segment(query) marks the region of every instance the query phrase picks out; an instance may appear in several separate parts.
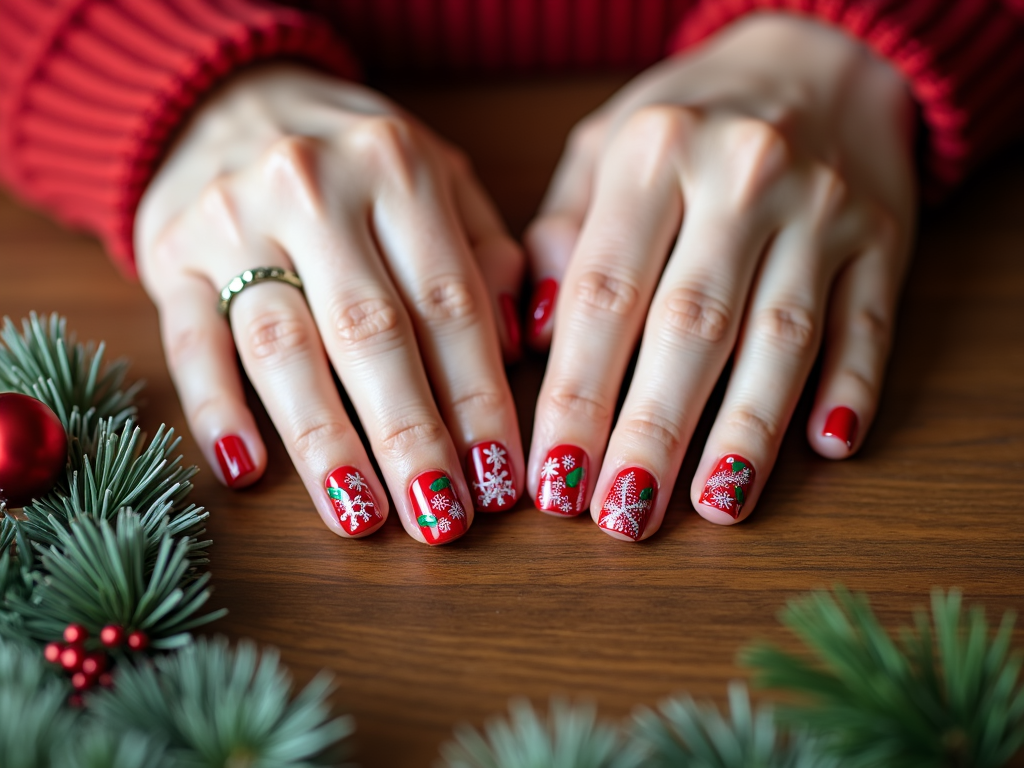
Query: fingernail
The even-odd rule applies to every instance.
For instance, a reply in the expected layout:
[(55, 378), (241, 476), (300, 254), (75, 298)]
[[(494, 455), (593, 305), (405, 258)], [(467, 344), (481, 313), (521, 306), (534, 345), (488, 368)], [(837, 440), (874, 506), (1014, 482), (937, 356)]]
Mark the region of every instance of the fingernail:
[(848, 449), (851, 449), (857, 435), (858, 425), (858, 418), (856, 413), (849, 408), (840, 406), (834, 409), (828, 415), (822, 434), (823, 436), (836, 438), (845, 442)]
[(521, 333), (517, 305), (514, 297), (506, 292), (499, 295), (499, 303), (505, 325), (510, 347), (513, 353), (518, 353), (521, 347)]
[(215, 443), (215, 451), (224, 479), (229, 487), (234, 487), (240, 479), (254, 471), (255, 467), (245, 444), (239, 436), (229, 435), (222, 438)]
[(372, 528), (384, 518), (372, 494), (365, 476), (353, 466), (342, 466), (332, 471), (325, 480), (325, 487), (341, 526), (350, 534), (361, 533)]
[(568, 516), (574, 516), (582, 512), (589, 469), (589, 462), (586, 453), (576, 446), (567, 444), (555, 446), (550, 450), (542, 466), (537, 496), (538, 509)]
[(409, 491), (419, 526), (429, 544), (434, 545), (442, 544), (460, 537), (467, 529), (467, 518), (465, 508), (459, 500), (450, 479), (445, 473), (438, 470), (429, 470), (418, 475), (411, 483)]
[(755, 477), (755, 470), (749, 461), (738, 455), (733, 454), (723, 457), (707, 481), (699, 503), (720, 509), (735, 518), (739, 516)]
[(518, 495), (515, 486), (507, 450), (503, 444), (491, 441), (478, 443), (471, 448), (468, 455), (468, 461), (474, 496), (475, 510), (492, 512), (508, 510), (514, 505)]
[(543, 332), (552, 317), (558, 288), (557, 282), (550, 278), (545, 278), (538, 283), (535, 289), (529, 315), (529, 330), (531, 338), (535, 338)]
[(620, 471), (616, 477), (611, 489), (602, 506), (598, 524), (602, 529), (619, 532), (635, 540), (639, 540), (643, 533), (656, 500), (657, 490), (657, 482), (651, 473), (641, 467), (630, 467)]

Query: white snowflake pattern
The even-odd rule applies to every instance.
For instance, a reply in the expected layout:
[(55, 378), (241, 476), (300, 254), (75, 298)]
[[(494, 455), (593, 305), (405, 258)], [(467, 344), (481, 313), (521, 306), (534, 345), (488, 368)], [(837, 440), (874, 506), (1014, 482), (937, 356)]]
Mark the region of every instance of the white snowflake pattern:
[(362, 523), (369, 522), (373, 517), (380, 518), (381, 516), (371, 498), (365, 498), (360, 494), (353, 496), (342, 490), (343, 498), (341, 502), (343, 510), (339, 515), (339, 521), (344, 523), (348, 520), (349, 528), (353, 531), (357, 530)]
[(720, 488), (714, 488), (711, 492), (707, 500), (713, 505), (728, 512), (731, 512), (736, 503), (734, 496), (728, 492)]
[(636, 488), (636, 478), (634, 472), (630, 472), (618, 478), (614, 484), (611, 492), (605, 502), (601, 519), (601, 525), (605, 528), (623, 533), (635, 538), (642, 532), (641, 525), (644, 516), (650, 508), (652, 499), (641, 499)]
[(713, 474), (708, 480), (706, 486), (709, 489), (729, 488), (730, 490), (735, 486), (743, 486), (750, 482), (751, 476), (750, 469), (746, 467), (735, 473), (730, 469), (721, 470)]
[(572, 500), (566, 492), (567, 488), (564, 479), (559, 477), (544, 485), (541, 503), (544, 507), (549, 509), (553, 507), (558, 509), (564, 513), (568, 514), (576, 511)]
[(486, 458), (486, 462), (493, 467), (496, 472), (498, 470), (507, 463), (507, 453), (503, 448), (496, 444), (492, 443), (490, 447), (482, 450)]
[(357, 471), (353, 473), (346, 473), (345, 482), (348, 488), (354, 491), (364, 491), (368, 490), (368, 486), (362, 475)]
[(433, 497), (430, 502), (433, 509), (437, 511), (443, 511), (447, 510), (451, 503), (447, 496), (439, 494)]
[(516, 499), (516, 493), (511, 479), (506, 470), (496, 471), (490, 472), (485, 472), (483, 482), (478, 483), (474, 482), (474, 487), (478, 490), (477, 499), (479, 506), (485, 507), (495, 502), (499, 505), (503, 505), (507, 496), (511, 500)]
[(446, 533), (451, 530), (452, 524), (450, 520), (446, 517), (442, 517), (437, 520), (437, 529), (442, 533)]
[(555, 458), (547, 458), (544, 463), (541, 470), (541, 477), (544, 479), (550, 479), (555, 477), (558, 475), (560, 466), (559, 460)]
[(453, 520), (460, 520), (465, 518), (465, 512), (463, 507), (459, 501), (453, 500), (447, 511), (448, 516)]
[(561, 458), (561, 462), (564, 469), (568, 472), (572, 470), (575, 466), (575, 460), (572, 456), (567, 454)]

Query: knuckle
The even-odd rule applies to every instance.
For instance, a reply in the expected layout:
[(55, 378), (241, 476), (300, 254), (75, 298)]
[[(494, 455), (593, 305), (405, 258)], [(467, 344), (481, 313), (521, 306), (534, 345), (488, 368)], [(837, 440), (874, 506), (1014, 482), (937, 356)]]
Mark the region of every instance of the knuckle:
[(677, 106), (655, 104), (642, 107), (632, 114), (623, 126), (622, 133), (624, 140), (635, 147), (640, 147), (647, 158), (664, 159), (674, 154), (691, 131), (695, 116), (690, 110)]
[(776, 306), (761, 310), (755, 315), (753, 324), (756, 333), (771, 343), (794, 352), (802, 353), (810, 350), (816, 341), (818, 333), (817, 323), (812, 313), (803, 308), (795, 306)]
[(880, 383), (870, 374), (851, 365), (848, 365), (837, 372), (836, 380), (846, 379), (847, 384), (861, 391), (861, 396), (865, 402), (876, 402), (880, 394)]
[(755, 438), (766, 445), (773, 445), (779, 433), (778, 423), (767, 414), (760, 411), (752, 405), (747, 404), (737, 406), (731, 409), (726, 419), (726, 426), (731, 429), (740, 431), (743, 435)]
[(732, 324), (730, 309), (725, 304), (704, 292), (681, 286), (672, 289), (665, 300), (664, 315), (666, 327), (683, 341), (693, 339), (711, 343), (721, 342)]
[(316, 420), (296, 425), (292, 435), (292, 444), (297, 455), (302, 460), (308, 462), (321, 453), (325, 447), (345, 437), (350, 431), (350, 426), (338, 420)]
[(456, 396), (452, 402), (452, 408), (457, 411), (468, 411), (492, 414), (504, 410), (506, 403), (505, 394), (498, 389), (482, 386), (474, 390)]
[(751, 118), (744, 118), (734, 122), (725, 135), (725, 151), (730, 165), (729, 172), (733, 186), (733, 205), (740, 210), (748, 210), (773, 186), (780, 180), (790, 166), (791, 154), (789, 143), (783, 133), (774, 125), (765, 121)]
[(203, 349), (208, 346), (208, 339), (206, 335), (199, 327), (187, 326), (170, 332), (167, 336), (165, 343), (165, 353), (170, 370), (176, 370), (193, 360), (201, 356)]
[(681, 453), (684, 446), (681, 432), (678, 424), (674, 421), (652, 411), (640, 411), (623, 420), (616, 426), (616, 430), (637, 437), (642, 443), (648, 443), (653, 440), (663, 449), (666, 455), (673, 457)]
[(355, 150), (395, 180), (404, 188), (413, 188), (418, 165), (415, 152), (413, 132), (405, 120), (391, 115), (372, 115), (361, 119), (350, 135), (350, 140)]
[(262, 160), (262, 171), (272, 190), (276, 190), (282, 199), (296, 199), (313, 206), (316, 211), (321, 209), (323, 200), (317, 170), (317, 155), (321, 146), (319, 141), (311, 137), (290, 135), (276, 139), (266, 151)]
[(825, 164), (819, 164), (812, 172), (813, 179), (812, 184), (812, 209), (817, 212), (817, 217), (822, 220), (834, 220), (847, 207), (850, 201), (850, 192), (848, 184), (843, 176), (837, 169)]
[(242, 229), (236, 197), (231, 178), (222, 173), (209, 181), (202, 190), (198, 199), (198, 212), (202, 221), (207, 225), (211, 225), (234, 243), (242, 242)]
[(365, 346), (375, 343), (382, 343), (397, 338), (400, 334), (399, 318), (400, 314), (394, 302), (386, 298), (376, 297), (337, 302), (331, 309), (331, 315), (336, 335), (346, 346), (353, 347)]
[(563, 386), (555, 388), (549, 395), (548, 401), (560, 418), (571, 417), (569, 418), (581, 417), (599, 424), (609, 422), (612, 416), (612, 408), (610, 404), (578, 389), (570, 389)]
[(212, 393), (189, 407), (187, 417), (190, 424), (194, 427), (205, 422), (208, 416), (212, 416), (211, 421), (215, 422), (223, 417), (225, 413), (233, 412), (237, 406), (228, 398), (218, 393)]
[(872, 308), (862, 308), (852, 315), (850, 325), (851, 329), (856, 335), (868, 338), (875, 346), (888, 347), (893, 331), (893, 325), (889, 316)]
[(313, 347), (313, 338), (309, 327), (292, 313), (278, 310), (262, 310), (245, 325), (245, 334), (246, 346), (254, 359), (269, 362), (279, 361), (290, 356), (307, 352)]
[(639, 290), (628, 281), (613, 275), (606, 269), (593, 269), (583, 274), (576, 285), (576, 298), (580, 305), (598, 312), (621, 317), (629, 315), (638, 304)]
[(406, 456), (410, 450), (441, 440), (445, 435), (445, 430), (442, 424), (434, 418), (423, 415), (396, 419), (384, 426), (379, 435), (379, 442), (380, 450), (390, 456)]
[(429, 281), (415, 302), (418, 313), (429, 322), (437, 323), (455, 320), (471, 320), (477, 315), (477, 303), (467, 282), (462, 276), (447, 275)]
[(605, 121), (595, 115), (590, 115), (578, 122), (570, 131), (567, 138), (566, 145), (570, 153), (583, 155), (595, 153), (600, 145), (604, 131)]

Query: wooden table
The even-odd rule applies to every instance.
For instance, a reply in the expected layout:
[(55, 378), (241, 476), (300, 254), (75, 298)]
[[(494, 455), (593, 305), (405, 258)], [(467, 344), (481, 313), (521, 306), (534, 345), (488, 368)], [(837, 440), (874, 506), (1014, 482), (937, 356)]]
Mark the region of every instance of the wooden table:
[[(744, 674), (734, 663), (737, 650), (757, 636), (792, 645), (773, 617), (790, 594), (839, 581), (870, 593), (882, 618), (894, 627), (936, 586), (959, 586), (993, 613), (1024, 606), (1024, 152), (1006, 154), (924, 222), (879, 416), (862, 452), (849, 462), (828, 462), (810, 451), (802, 435), (808, 404), (803, 402), (758, 509), (749, 522), (729, 528), (710, 525), (692, 511), (686, 491), (699, 450), (692, 450), (661, 532), (643, 545), (622, 544), (599, 532), (587, 517), (558, 521), (527, 508), (499, 516), (479, 515), (471, 532), (455, 545), (433, 550), (409, 539), (393, 515), (385, 529), (367, 540), (343, 541), (323, 528), (276, 437), (268, 440), (272, 463), (264, 480), (246, 493), (227, 492), (204, 470), (192, 498), (212, 509), (214, 604), (231, 610), (215, 629), (234, 637), (248, 636), (278, 646), (301, 682), (323, 667), (338, 675), (337, 707), (357, 717), (357, 759), (366, 767), (428, 766), (456, 722), (480, 723), (517, 694), (542, 702), (553, 692), (594, 699), (609, 717), (683, 689), (722, 701), (727, 680)], [(63, 312), (82, 338), (106, 339), (112, 352), (134, 359), (134, 374), (149, 381), (141, 418), (151, 431), (161, 422), (185, 426), (160, 350), (156, 314), (139, 286), (121, 280), (95, 243), (3, 198), (0, 203), (0, 312), (19, 319), (31, 310)], [(619, 85), (608, 79), (481, 88), (405, 89), (398, 96), (442, 132), (466, 147), (516, 232), (530, 219), (569, 126)], [(527, 433), (544, 361), (535, 358), (510, 371)], [(182, 447), (188, 462), (203, 462), (187, 434)]]

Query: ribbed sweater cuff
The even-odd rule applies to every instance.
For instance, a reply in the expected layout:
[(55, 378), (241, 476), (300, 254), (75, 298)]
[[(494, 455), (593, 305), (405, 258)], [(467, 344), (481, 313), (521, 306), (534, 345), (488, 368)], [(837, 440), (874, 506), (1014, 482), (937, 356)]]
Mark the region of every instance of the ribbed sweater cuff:
[(134, 271), (132, 248), (133, 219), (138, 202), (172, 135), (192, 107), (218, 80), (244, 65), (274, 57), (298, 59), (343, 76), (355, 76), (358, 67), (325, 23), (300, 12), (252, 0), (50, 0), (4, 0), (4, 23), (0, 27), (0, 176), (18, 192), (66, 222), (98, 233), (117, 262), (130, 273)]
[(737, 18), (756, 11), (786, 12), (804, 15), (839, 27), (859, 39), (903, 74), (918, 105), (924, 130), (921, 175), (926, 197), (934, 200), (963, 178), (980, 159), (1011, 139), (1024, 120), (1024, 45), (1020, 44), (1024, 21), (997, 0), (951, 3), (944, 0), (877, 0), (705, 0), (686, 13), (670, 43), (673, 53), (694, 46)]

